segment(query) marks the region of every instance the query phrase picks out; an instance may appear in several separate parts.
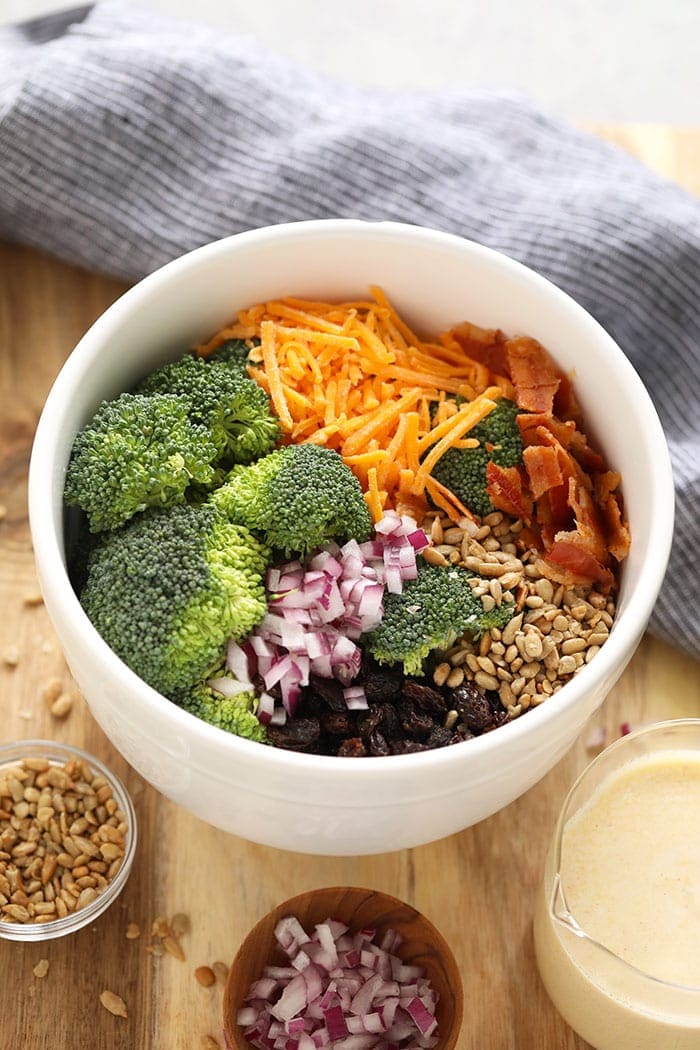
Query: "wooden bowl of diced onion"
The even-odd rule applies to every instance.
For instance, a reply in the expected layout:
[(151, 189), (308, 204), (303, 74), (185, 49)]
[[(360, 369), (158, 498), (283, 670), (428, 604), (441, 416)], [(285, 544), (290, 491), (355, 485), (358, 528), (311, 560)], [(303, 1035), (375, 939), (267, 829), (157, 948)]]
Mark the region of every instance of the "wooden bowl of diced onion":
[[(289, 1016), (287, 1040), (299, 1040), (299, 1050), (307, 1047), (345, 1045), (349, 1048), (390, 1045), (384, 1036), (415, 1015), (415, 1040), (397, 1045), (434, 1046), (435, 1050), (454, 1050), (460, 1030), (463, 1010), (462, 981), (451, 948), (433, 924), (412, 906), (387, 894), (359, 887), (338, 887), (313, 890), (283, 902), (263, 917), (245, 938), (230, 969), (224, 997), (224, 1030), (231, 1050), (251, 1050), (255, 1045), (244, 1033), (253, 1031), (268, 1011), (261, 1011), (261, 993), (265, 993), (273, 1009)], [(350, 986), (359, 979), (365, 989), (372, 980), (373, 996), (354, 988), (341, 1008), (336, 1004), (329, 1017), (324, 1011), (332, 998), (303, 978), (304, 957), (300, 953), (310, 954), (315, 968), (328, 981), (343, 968)], [(386, 1013), (376, 1003), (399, 997), (389, 985), (399, 982), (406, 1008), (394, 1012), (392, 1024), (383, 1032), (379, 1026)], [(327, 1043), (299, 1039), (299, 1017), (311, 1018), (316, 1034), (325, 1030), (336, 1036), (321, 1035)], [(274, 967), (273, 976), (280, 975), (280, 982), (272, 991), (273, 980), (264, 976), (268, 967)], [(381, 969), (390, 984), (379, 983)], [(285, 1006), (281, 1007), (280, 989), (284, 987)], [(430, 1006), (438, 1027), (431, 1027)], [(314, 941), (305, 944), (301, 930)], [(271, 1021), (284, 1026), (284, 1022), (272, 1015)], [(350, 941), (362, 950), (353, 953)], [(249, 998), (252, 985), (256, 994)], [(272, 1046), (279, 1033), (270, 1039)]]

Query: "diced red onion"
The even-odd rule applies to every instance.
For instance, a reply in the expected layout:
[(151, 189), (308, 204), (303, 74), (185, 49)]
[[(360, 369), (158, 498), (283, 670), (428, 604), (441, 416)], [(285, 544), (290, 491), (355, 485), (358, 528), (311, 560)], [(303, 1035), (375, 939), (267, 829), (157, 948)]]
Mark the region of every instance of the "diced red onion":
[(275, 702), (273, 697), (265, 692), (260, 695), (258, 704), (257, 715), (260, 722), (264, 724), (269, 724), (275, 709)]
[(292, 979), (284, 988), (282, 994), (275, 1004), (270, 1008), (270, 1012), (273, 1016), (282, 1021), (287, 1021), (301, 1014), (302, 1010), (308, 1005), (309, 999), (307, 993), (307, 987), (304, 973), (302, 972)]
[[(379, 945), (374, 944), (375, 930), (369, 929), (350, 934), (346, 926), (331, 918), (318, 925), (311, 939), (293, 915), (278, 922), (274, 936), (293, 964), (286, 967), (266, 966), (261, 977), (253, 984), (237, 1017), (250, 1044), (262, 1050), (335, 1050), (424, 1050), (438, 1045), (434, 1006), (438, 998), (421, 968), (405, 964), (384, 946), (400, 944), (400, 934), (386, 930)], [(386, 979), (393, 973), (399, 976), (393, 980)]]
[(207, 680), (207, 685), (213, 690), (224, 696), (229, 697), (237, 695), (244, 692), (249, 692), (252, 688), (250, 683), (240, 681), (227, 677), (220, 677)]
[(230, 639), (227, 649), (227, 666), (238, 681), (248, 683), (250, 682), (250, 671), (248, 657), (244, 649), (234, 641)]
[(407, 1005), (406, 1010), (415, 1022), (422, 1036), (423, 1035), (431, 1035), (437, 1025), (436, 1019), (425, 1007), (419, 998), (415, 998)]
[(258, 1016), (257, 1011), (251, 1007), (242, 1007), (237, 1014), (237, 1024), (243, 1027), (248, 1027), (256, 1023)]
[(344, 1038), (349, 1034), (348, 1026), (341, 1006), (337, 1005), (326, 1010), (324, 1014), (324, 1020), (330, 1040), (333, 1041)]
[[(379, 623), (383, 614), (383, 592), (401, 594), (405, 580), (415, 579), (417, 574), (416, 552), (428, 545), (428, 539), (412, 518), (388, 511), (375, 527), (375, 538), (362, 544), (352, 539), (342, 546), (330, 543), (310, 557), (304, 565), (297, 560), (268, 570), (266, 582), (269, 602), (268, 613), (243, 646), (231, 641), (228, 648), (227, 665), (238, 683), (250, 684), (253, 675), (261, 674), (267, 691), (279, 685), (282, 696), (281, 709), (292, 717), (310, 674), (339, 680), (345, 686), (349, 686), (361, 668), (361, 652), (355, 642)], [(259, 706), (258, 717), (266, 724), (282, 724), (283, 717), (269, 711), (269, 701)], [(359, 694), (350, 694), (348, 707), (360, 707)], [(236, 686), (227, 685), (226, 689), (232, 694)]]

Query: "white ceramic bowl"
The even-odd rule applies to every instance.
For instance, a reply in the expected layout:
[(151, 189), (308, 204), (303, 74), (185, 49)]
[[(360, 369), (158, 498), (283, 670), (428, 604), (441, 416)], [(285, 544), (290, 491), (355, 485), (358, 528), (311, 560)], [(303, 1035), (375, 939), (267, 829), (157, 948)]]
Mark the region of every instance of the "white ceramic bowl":
[[(342, 220), (282, 225), (237, 235), (203, 247), (163, 267), (129, 291), (94, 324), (71, 354), (49, 395), (36, 433), (29, 482), (30, 521), (38, 570), (45, 601), (73, 673), (97, 721), (124, 756), (157, 789), (211, 824), (259, 843), (308, 853), (371, 854), (422, 844), (470, 826), (511, 802), (538, 781), (562, 756), (623, 671), (643, 632), (664, 575), (672, 533), (674, 487), (662, 428), (645, 388), (615, 343), (585, 311), (551, 283), (506, 257), (458, 237), (406, 225)], [(69, 583), (64, 560), (62, 495), (65, 469), (74, 437), (102, 399), (115, 396), (148, 371), (210, 335), (244, 306), (286, 294), (327, 299), (361, 297), (375, 282), (383, 287), (410, 324), (430, 334), (465, 319), (538, 338), (566, 371), (575, 370), (575, 384), (590, 430), (622, 477), (633, 542), (623, 575), (618, 614), (609, 640), (595, 659), (551, 700), (497, 731), (455, 746), (414, 755), (353, 759), (310, 756), (269, 748), (224, 733), (183, 712), (139, 679), (109, 648), (88, 621)]]

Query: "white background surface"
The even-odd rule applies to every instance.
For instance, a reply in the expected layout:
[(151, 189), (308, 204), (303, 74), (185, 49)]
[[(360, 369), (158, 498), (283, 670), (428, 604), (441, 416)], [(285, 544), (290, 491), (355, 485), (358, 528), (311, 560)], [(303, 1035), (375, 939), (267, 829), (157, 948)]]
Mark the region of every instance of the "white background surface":
[[(653, 121), (685, 125), (700, 125), (700, 0), (399, 0), (174, 0), (140, 0), (140, 5), (204, 21), (233, 32), (254, 34), (271, 48), (295, 60), (349, 81), (397, 88), (455, 86), (461, 83), (504, 84), (526, 91), (551, 112), (571, 119)], [(80, 0), (0, 0), (0, 24), (75, 5)]]

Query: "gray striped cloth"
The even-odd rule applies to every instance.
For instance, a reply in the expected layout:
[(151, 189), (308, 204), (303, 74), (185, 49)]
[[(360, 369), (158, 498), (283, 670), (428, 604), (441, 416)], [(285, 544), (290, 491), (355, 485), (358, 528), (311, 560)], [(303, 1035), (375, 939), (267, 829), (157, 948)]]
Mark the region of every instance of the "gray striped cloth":
[(698, 341), (700, 329), (700, 203), (616, 149), (546, 116), (513, 92), (470, 88), (415, 94), (395, 94), (346, 86), (276, 59), (251, 39), (231, 37), (110, 1), (0, 31), (0, 234), (107, 273), (135, 280), (182, 252), (239, 230), (293, 220), (334, 216), (409, 221), (467, 236), (515, 257), (550, 278), (594, 314), (628, 354), (654, 397), (671, 449), (677, 489), (677, 528), (669, 572), (651, 624), (657, 634), (700, 656), (698, 550), (700, 427)]

